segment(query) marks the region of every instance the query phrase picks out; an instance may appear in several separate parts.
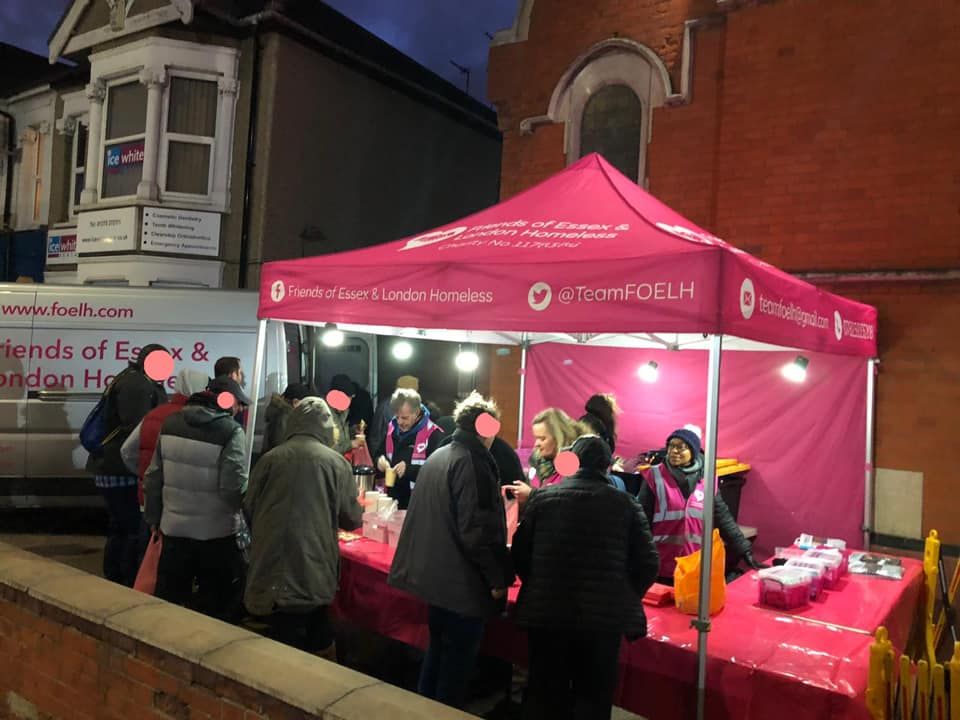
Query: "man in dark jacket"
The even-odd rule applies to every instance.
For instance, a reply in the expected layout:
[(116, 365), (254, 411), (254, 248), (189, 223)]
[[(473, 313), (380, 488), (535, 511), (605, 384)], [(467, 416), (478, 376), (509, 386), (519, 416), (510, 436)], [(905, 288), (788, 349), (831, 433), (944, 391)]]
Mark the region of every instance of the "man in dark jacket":
[(138, 496), (138, 477), (127, 469), (121, 454), (121, 448), (130, 434), (151, 410), (168, 400), (161, 384), (150, 379), (145, 372), (144, 363), (152, 351), (167, 351), (162, 345), (148, 344), (141, 349), (135, 362), (130, 362), (127, 368), (120, 372), (106, 391), (105, 422), (105, 436), (101, 453), (90, 453), (86, 469), (94, 473), (95, 484), (105, 499), (109, 518), (108, 535), (104, 550), (103, 571), (107, 579), (132, 587), (137, 571), (140, 540), (141, 517)]
[[(244, 431), (233, 419), (250, 402), (238, 384), (228, 376), (213, 379), (206, 391), (193, 395), (181, 412), (170, 416), (164, 421), (153, 458), (144, 479), (146, 503), (144, 517), (152, 530), (160, 529), (164, 537), (157, 575), (156, 596), (183, 605), (193, 605), (192, 589), (195, 580), (206, 606), (196, 608), (220, 619), (237, 620), (242, 596), (242, 558), (236, 539), (241, 502), (247, 486)], [(225, 400), (233, 399), (233, 406), (222, 407)]]
[[(667, 537), (670, 532), (659, 527), (669, 527), (672, 521), (678, 529), (685, 523), (669, 519), (667, 514), (673, 512), (685, 513), (685, 505), (696, 502), (691, 497), (702, 483), (704, 476), (704, 460), (699, 436), (689, 427), (675, 430), (668, 438), (665, 463), (653, 466), (646, 475), (637, 497), (657, 537)], [(744, 560), (751, 568), (758, 569), (765, 567), (753, 558), (750, 541), (746, 539), (720, 494), (714, 493), (714, 519), (729, 557)], [(699, 550), (699, 542), (691, 538), (687, 544), (670, 543), (661, 554), (661, 566), (657, 582), (672, 585), (675, 557)], [(697, 528), (686, 526), (684, 536), (695, 536)], [(659, 494), (669, 506), (660, 507)], [(653, 489), (659, 484), (662, 489), (659, 493)], [(702, 500), (702, 487), (699, 491)]]
[(505, 608), (506, 590), (514, 581), (507, 551), (505, 514), (496, 465), (489, 451), (492, 438), (480, 438), (475, 422), (482, 413), (498, 416), (497, 406), (473, 392), (454, 411), (457, 426), (452, 443), (433, 454), (421, 468), (416, 489), (409, 508), (387, 582), (420, 598), (429, 605), (430, 642), (421, 670), (418, 693), (456, 707), (461, 705), (482, 638), (486, 620)]
[(395, 473), (395, 484), (388, 488), (388, 495), (397, 500), (400, 509), (407, 509), (421, 467), (440, 445), (444, 435), (443, 431), (434, 423), (418, 392), (406, 389), (397, 389), (392, 396), (390, 403), (395, 417), (388, 423), (387, 432), (378, 450), (374, 455), (379, 469), (384, 472), (391, 470)]
[(337, 529), (353, 530), (361, 525), (362, 511), (349, 463), (332, 449), (335, 424), (328, 404), (318, 397), (305, 397), (290, 414), (285, 441), (262, 458), (253, 472), (243, 508), (250, 521), (252, 540), (244, 601), (250, 614), (266, 617), (274, 627), (280, 640), (333, 661), (337, 660), (333, 629), (327, 613), (338, 588), (340, 558)]
[(609, 720), (618, 675), (617, 666), (622, 636), (634, 639), (646, 635), (646, 621), (640, 601), (658, 573), (659, 559), (643, 511), (633, 498), (610, 485), (606, 475), (612, 460), (609, 446), (595, 434), (579, 437), (572, 446), (580, 461), (580, 470), (562, 483), (540, 489), (531, 495), (511, 546), (514, 565), (523, 582), (517, 604), (516, 622), (528, 628), (530, 677), (523, 718), (542, 719)]

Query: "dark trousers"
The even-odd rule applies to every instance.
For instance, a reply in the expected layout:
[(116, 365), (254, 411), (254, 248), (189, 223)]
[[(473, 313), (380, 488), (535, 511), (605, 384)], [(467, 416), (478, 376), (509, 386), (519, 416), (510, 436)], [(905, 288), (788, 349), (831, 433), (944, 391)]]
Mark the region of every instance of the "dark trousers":
[(462, 707), (471, 675), (479, 650), (484, 630), (484, 619), (465, 616), (434, 606), (429, 606), (429, 621), (430, 640), (421, 670), (418, 686), (419, 694), (454, 707)]
[(618, 660), (622, 637), (620, 633), (572, 630), (565, 628), (530, 628), (528, 635), (529, 651), (529, 682), (523, 708), (523, 720), (609, 720), (618, 678)]
[(298, 613), (278, 611), (264, 620), (271, 626), (270, 636), (278, 641), (307, 652), (316, 653), (329, 647), (335, 640), (334, 629), (329, 617), (329, 606), (320, 606), (308, 612)]
[[(233, 536), (208, 540), (199, 540), (164, 535), (157, 576), (156, 596), (173, 603), (182, 605), (219, 619), (234, 622), (240, 620), (244, 573), (242, 556)], [(197, 594), (193, 593), (194, 581), (197, 585)]]
[(106, 579), (131, 587), (133, 586), (139, 566), (141, 517), (137, 495), (136, 485), (125, 487), (103, 487), (98, 489), (104, 498), (108, 514), (108, 530), (104, 551), (103, 572)]

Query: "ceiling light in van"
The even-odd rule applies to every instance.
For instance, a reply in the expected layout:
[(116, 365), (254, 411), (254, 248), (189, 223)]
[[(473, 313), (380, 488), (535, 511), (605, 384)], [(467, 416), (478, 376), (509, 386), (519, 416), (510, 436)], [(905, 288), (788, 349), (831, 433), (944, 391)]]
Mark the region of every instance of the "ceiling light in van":
[(409, 360), (413, 353), (413, 346), (408, 341), (399, 341), (394, 343), (391, 349), (393, 357), (398, 360), (402, 361)]
[(324, 345), (328, 347), (338, 347), (344, 343), (344, 333), (337, 328), (336, 324), (327, 322), (321, 335), (321, 340)]

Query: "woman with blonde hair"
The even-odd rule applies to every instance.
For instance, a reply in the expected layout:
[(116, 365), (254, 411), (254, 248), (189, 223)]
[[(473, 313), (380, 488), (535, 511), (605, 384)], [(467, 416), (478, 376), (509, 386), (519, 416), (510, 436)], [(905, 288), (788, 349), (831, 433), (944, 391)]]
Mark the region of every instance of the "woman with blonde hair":
[(550, 407), (541, 411), (533, 418), (531, 426), (534, 439), (534, 448), (529, 460), (531, 468), (530, 484), (516, 480), (510, 487), (521, 502), (525, 501), (534, 488), (544, 487), (558, 483), (563, 479), (554, 466), (554, 461), (561, 448), (571, 446), (578, 436), (591, 432), (584, 424), (574, 420), (561, 409)]

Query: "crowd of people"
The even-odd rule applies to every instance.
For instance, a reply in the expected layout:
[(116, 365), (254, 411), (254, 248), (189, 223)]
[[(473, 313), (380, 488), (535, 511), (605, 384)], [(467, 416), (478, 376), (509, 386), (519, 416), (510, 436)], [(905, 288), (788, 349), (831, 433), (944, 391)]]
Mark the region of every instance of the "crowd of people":
[[(348, 407), (337, 409), (299, 382), (269, 400), (263, 449), (247, 481), (244, 418), (251, 401), (244, 393), (244, 375), (237, 357), (218, 360), (211, 379), (200, 369), (181, 369), (172, 398), (144, 372), (145, 357), (161, 347), (149, 344), (105, 392), (105, 435), (101, 451), (91, 453), (89, 465), (106, 502), (111, 523), (103, 561), (106, 578), (131, 586), (148, 541), (161, 542), (155, 595), (230, 622), (253, 617), (271, 637), (334, 661), (338, 655), (329, 610), (339, 586), (339, 531), (360, 528), (364, 506), (352, 467), (364, 456), (381, 472), (386, 491), (407, 512), (387, 582), (427, 603), (430, 640), (419, 677), (419, 693), (456, 707), (463, 705), (487, 620), (506, 611), (507, 593), (517, 577), (522, 581), (513, 618), (529, 632), (529, 677), (523, 711), (526, 718), (610, 718), (621, 640), (643, 637), (647, 631), (641, 600), (654, 581), (671, 584), (676, 558), (699, 549), (703, 513), (704, 461), (699, 434), (685, 426), (667, 437), (661, 463), (644, 472), (638, 494), (629, 492), (619, 473), (624, 461), (616, 456), (618, 407), (612, 395), (592, 394), (577, 421), (559, 408), (546, 408), (534, 416), (528, 474), (510, 444), (477, 428), (481, 416), (500, 417), (496, 403), (474, 392), (459, 402), (449, 417), (427, 407), (415, 376), (402, 376), (390, 398), (375, 409), (368, 392), (342, 374), (329, 385), (352, 399)], [(714, 487), (716, 522), (730, 554), (759, 567), (731, 513)], [(517, 499), (520, 522), (508, 548), (505, 503)], [(555, 465), (562, 451), (571, 451), (578, 459), (578, 470), (565, 476)]]

